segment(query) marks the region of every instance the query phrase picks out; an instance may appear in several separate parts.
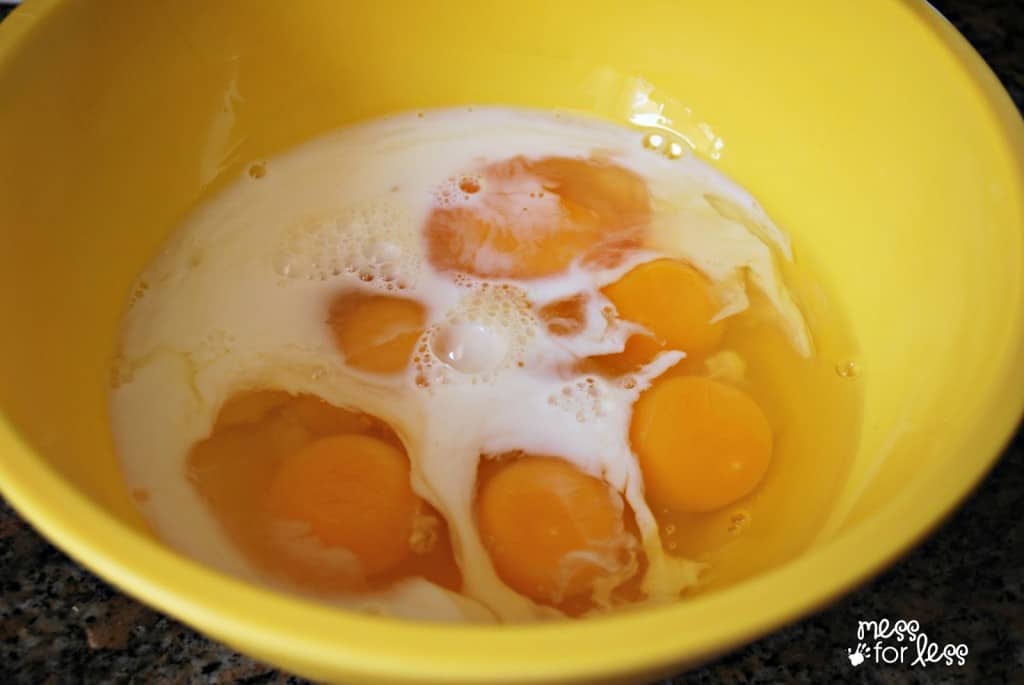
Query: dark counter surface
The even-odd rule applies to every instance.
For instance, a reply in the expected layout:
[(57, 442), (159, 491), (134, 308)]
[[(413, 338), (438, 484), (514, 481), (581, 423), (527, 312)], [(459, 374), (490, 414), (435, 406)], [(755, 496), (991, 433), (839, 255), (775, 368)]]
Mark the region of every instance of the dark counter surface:
[[(675, 684), (807, 682), (949, 683), (954, 682), (1024, 683), (1024, 434), (1019, 434), (982, 485), (936, 533), (887, 572), (820, 613), (781, 630), (704, 667), (665, 682)], [(117, 592), (50, 545), (0, 500), (0, 683), (70, 683), (133, 682), (242, 684), (307, 682), (260, 664)], [(1009, 90), (1019, 108), (1024, 108), (1024, 4), (1019, 0), (946, 0), (934, 3), (982, 54)], [(857, 646), (857, 621), (885, 618), (917, 619), (930, 639), (939, 643), (963, 643), (970, 649), (964, 666), (881, 666), (871, 662), (852, 668), (846, 651)], [(10, 10), (0, 5), (0, 19)]]

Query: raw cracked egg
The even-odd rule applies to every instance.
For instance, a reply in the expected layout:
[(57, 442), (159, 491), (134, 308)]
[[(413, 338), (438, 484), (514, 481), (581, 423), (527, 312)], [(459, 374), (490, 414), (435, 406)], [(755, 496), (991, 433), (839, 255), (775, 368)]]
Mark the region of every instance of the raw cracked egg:
[(774, 351), (796, 365), (813, 354), (805, 321), (777, 267), (789, 252), (773, 231), (749, 231), (737, 213), (756, 206), (742, 191), (694, 157), (670, 158), (644, 146), (639, 131), (587, 120), (508, 108), (394, 117), (341, 130), (262, 163), (262, 174), (246, 175), (194, 211), (145, 271), (124, 318), (111, 405), (113, 433), (126, 479), (148, 497), (140, 505), (162, 538), (185, 554), (252, 580), (353, 608), (420, 618), (507, 621), (582, 615), (630, 605), (670, 601), (697, 590), (719, 547), (697, 544), (713, 517), (739, 504), (752, 506), (777, 466), (778, 430), (788, 428), (761, 369), (760, 335), (783, 341)]

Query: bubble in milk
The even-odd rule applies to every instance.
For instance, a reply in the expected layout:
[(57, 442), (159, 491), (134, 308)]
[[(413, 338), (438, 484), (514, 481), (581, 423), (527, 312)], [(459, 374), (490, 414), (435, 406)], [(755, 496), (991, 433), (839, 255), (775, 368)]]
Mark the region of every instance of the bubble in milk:
[(435, 356), (448, 366), (460, 372), (470, 374), (479, 374), (497, 370), (505, 360), (508, 352), (508, 343), (498, 330), (478, 321), (458, 321), (441, 326), (432, 337), (431, 346)]
[(422, 264), (416, 224), (410, 211), (396, 201), (375, 200), (356, 204), (337, 214), (298, 222), (286, 231), (274, 259), (274, 271), (286, 280), (326, 281), (341, 277), (354, 278), (383, 290), (403, 290), (414, 286), (421, 274)]
[(665, 155), (671, 159), (677, 159), (681, 157), (685, 154), (685, 149), (681, 143), (674, 141), (665, 149)]
[(470, 293), (463, 298), (453, 312), (452, 317), (457, 321), (476, 321), (495, 330), (504, 329), (505, 338), (512, 354), (520, 352), (539, 331), (540, 325), (525, 290), (509, 284), (480, 282), (470, 285)]
[(416, 385), (425, 388), (452, 383), (491, 383), (502, 370), (523, 367), (523, 353), (541, 328), (524, 289), (509, 284), (480, 281), (471, 277), (455, 276), (460, 297), (442, 320), (429, 328), (412, 358), (416, 368)]
[(484, 187), (484, 180), (481, 176), (474, 174), (462, 174), (455, 176), (451, 176), (437, 186), (433, 193), (435, 203), (441, 208), (461, 206), (468, 204), (473, 200), (473, 196), (478, 194)]
[(655, 132), (651, 132), (644, 136), (643, 143), (644, 147), (652, 150), (659, 151), (665, 146), (665, 138), (662, 134)]
[(559, 391), (549, 396), (548, 403), (574, 416), (579, 423), (586, 423), (604, 418), (613, 410), (613, 406), (617, 399), (607, 381), (594, 376), (583, 376), (564, 384)]

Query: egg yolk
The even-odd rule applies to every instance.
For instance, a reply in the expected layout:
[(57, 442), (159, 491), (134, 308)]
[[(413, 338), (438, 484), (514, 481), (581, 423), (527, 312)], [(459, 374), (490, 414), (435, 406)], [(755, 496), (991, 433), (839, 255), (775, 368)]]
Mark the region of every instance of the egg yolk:
[[(397, 579), (419, 576), (457, 592), (462, 581), (451, 547), (447, 523), (426, 501), (412, 495), (408, 485), (409, 467), (402, 442), (388, 424), (363, 413), (334, 406), (319, 397), (268, 389), (246, 391), (230, 397), (222, 406), (211, 434), (193, 446), (186, 464), (186, 475), (233, 541), (259, 570), (309, 591), (330, 593), (366, 591), (386, 587)], [(314, 525), (315, 515), (301, 508), (304, 501), (325, 516), (341, 516), (344, 500), (352, 488), (382, 505), (370, 516), (386, 513), (353, 535), (347, 525), (354, 525), (361, 519), (348, 517), (338, 526), (320, 521)], [(301, 456), (312, 449), (334, 451), (340, 459), (348, 460), (345, 468), (356, 473), (359, 481), (352, 481), (344, 468), (329, 475), (329, 457)], [(402, 533), (410, 496), (413, 500), (412, 518)], [(378, 542), (360, 546), (359, 541), (376, 537)], [(326, 496), (331, 498), (331, 506), (318, 505)], [(410, 553), (403, 552), (402, 539)], [(395, 565), (388, 560), (401, 557)]]
[(500, 577), (514, 590), (539, 602), (557, 604), (563, 600), (591, 593), (598, 580), (618, 576), (632, 561), (634, 539), (625, 531), (623, 503), (619, 495), (605, 482), (585, 474), (563, 460), (545, 457), (524, 457), (508, 464), (482, 483), (477, 500), (477, 521), (482, 538)]
[(384, 572), (398, 565), (411, 553), (410, 542), (417, 499), (410, 486), (410, 468), (406, 456), (395, 447), (373, 437), (349, 434), (333, 436), (316, 441), (286, 459), (274, 478), (269, 491), (268, 504), (271, 515), (308, 525), (311, 533), (326, 546), (343, 548), (355, 555), (368, 575)]
[(694, 268), (682, 262), (670, 259), (659, 259), (636, 267), (619, 280), (605, 287), (602, 292), (614, 305), (620, 318), (645, 326), (652, 335), (636, 335), (630, 338), (623, 353), (607, 358), (612, 365), (626, 369), (647, 363), (662, 349), (682, 350), (689, 355), (698, 355), (713, 349), (721, 340), (725, 327), (723, 321), (711, 322), (720, 309), (708, 279)]
[(422, 304), (408, 299), (379, 295), (345, 294), (332, 301), (329, 310), (328, 323), (332, 330), (335, 342), (345, 358), (346, 363), (354, 368), (373, 373), (396, 373), (406, 368), (416, 343), (423, 332), (426, 321), (426, 311)]
[(309, 395), (294, 396), (287, 392), (276, 390), (257, 390), (236, 394), (225, 401), (217, 416), (214, 432), (218, 433), (232, 427), (257, 424), (274, 411), (295, 421), (294, 423), (313, 436), (324, 436), (335, 433), (353, 433), (370, 432), (373, 428), (372, 422), (364, 415), (336, 407), (315, 396)]
[(586, 324), (585, 318), (586, 314), (585, 308), (587, 301), (586, 295), (579, 294), (570, 297), (552, 302), (540, 308), (538, 313), (541, 319), (545, 324), (549, 333), (556, 336), (568, 336), (577, 334), (585, 328)]
[(464, 178), (458, 190), (466, 200), (436, 207), (427, 219), (425, 230), (431, 264), (442, 270), (463, 272), (483, 277), (537, 278), (564, 271), (576, 258), (605, 243), (638, 245), (651, 214), (648, 188), (640, 176), (622, 167), (603, 160), (552, 157), (535, 160), (517, 157), (485, 166), (477, 179)]
[(598, 364), (598, 368), (617, 374), (625, 373), (632, 371), (649, 362), (659, 353), (665, 349), (665, 345), (649, 334), (635, 334), (628, 338), (622, 352), (618, 353), (603, 355), (593, 358)]
[(751, 493), (765, 475), (771, 459), (773, 440), (769, 423), (758, 405), (742, 391), (718, 381), (703, 377), (683, 376), (660, 381), (642, 394), (634, 407), (630, 433), (632, 445), (642, 470), (648, 500), (653, 506), (687, 512), (705, 512), (719, 509)]

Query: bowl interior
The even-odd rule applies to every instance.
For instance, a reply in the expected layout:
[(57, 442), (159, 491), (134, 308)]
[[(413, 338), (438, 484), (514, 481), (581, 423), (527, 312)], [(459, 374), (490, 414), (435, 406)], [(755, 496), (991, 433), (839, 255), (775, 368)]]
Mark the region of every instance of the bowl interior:
[[(128, 590), (240, 648), (315, 677), (450, 682), (483, 678), (593, 680), (595, 675), (636, 676), (704, 658), (819, 604), (894, 557), (948, 511), (987, 469), (1022, 407), (1022, 136), (1019, 116), (975, 54), (928, 7), (908, 2), (756, 3), (710, 0), (664, 5), (656, 2), (520, 3), (340, 3), (333, 0), (275, 3), (184, 1), (156, 6), (124, 0), (83, 3), (37, 0), (12, 13), (0, 31), (0, 306), (7, 333), (0, 337), (0, 394), (7, 424), (0, 428), (0, 485), (19, 510), (70, 552)], [(131, 281), (190, 207), (256, 161), (346, 123), (395, 111), (459, 105), (505, 104), (576, 111), (619, 121), (659, 121), (675, 129), (755, 195), (795, 242), (853, 328), (864, 395), (861, 440), (855, 463), (819, 542), (796, 561), (744, 584), (690, 603), (573, 625), (484, 630), (401, 624), (331, 611), (251, 587), (203, 569), (154, 543), (127, 495), (110, 445), (106, 395), (119, 318)]]

